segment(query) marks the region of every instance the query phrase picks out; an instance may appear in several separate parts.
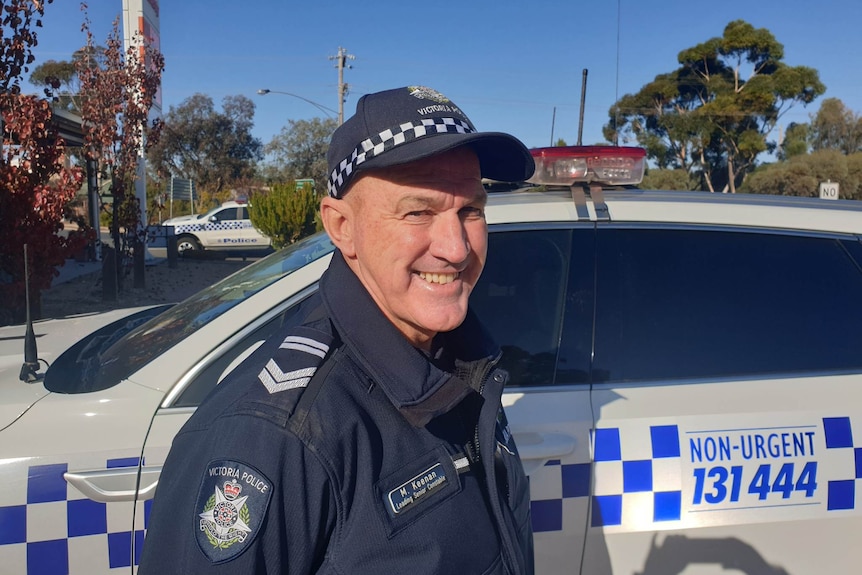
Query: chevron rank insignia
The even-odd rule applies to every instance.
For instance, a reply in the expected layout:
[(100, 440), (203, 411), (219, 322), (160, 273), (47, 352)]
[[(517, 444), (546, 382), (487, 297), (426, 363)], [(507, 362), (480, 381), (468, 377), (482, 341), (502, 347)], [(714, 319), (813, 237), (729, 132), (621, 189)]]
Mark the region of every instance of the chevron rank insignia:
[(271, 394), (293, 389), (306, 387), (329, 351), (332, 340), (331, 336), (317, 330), (299, 327), (293, 330), (282, 342), (275, 354), (266, 364), (257, 377)]

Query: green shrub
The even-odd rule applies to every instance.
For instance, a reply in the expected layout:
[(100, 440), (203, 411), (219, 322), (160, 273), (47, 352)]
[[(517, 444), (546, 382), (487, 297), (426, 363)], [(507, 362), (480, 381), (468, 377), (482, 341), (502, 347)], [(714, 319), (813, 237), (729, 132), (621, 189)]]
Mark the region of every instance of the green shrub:
[(275, 184), (268, 190), (254, 192), (251, 197), (249, 213), (252, 224), (263, 234), (270, 237), (275, 248), (280, 248), (315, 232), (320, 227), (316, 217), (319, 205), (319, 198), (310, 182), (304, 182), (300, 185), (292, 181), (281, 184)]

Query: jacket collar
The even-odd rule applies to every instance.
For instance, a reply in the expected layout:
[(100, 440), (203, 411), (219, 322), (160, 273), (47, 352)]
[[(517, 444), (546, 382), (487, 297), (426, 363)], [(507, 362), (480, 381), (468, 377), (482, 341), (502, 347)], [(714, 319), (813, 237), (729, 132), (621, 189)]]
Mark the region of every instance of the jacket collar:
[[(350, 348), (363, 369), (378, 384), (395, 407), (416, 427), (423, 426), (435, 417), (452, 409), (471, 391), (470, 384), (435, 366), (424, 352), (413, 347), (386, 317), (345, 261), (339, 250), (335, 250), (329, 269), (321, 277), (320, 288), (321, 296), (336, 330), (344, 343)], [(499, 350), (474, 314), (469, 309), (465, 321), (453, 331), (441, 335), (444, 348), (459, 365), (485, 363), (498, 356)]]

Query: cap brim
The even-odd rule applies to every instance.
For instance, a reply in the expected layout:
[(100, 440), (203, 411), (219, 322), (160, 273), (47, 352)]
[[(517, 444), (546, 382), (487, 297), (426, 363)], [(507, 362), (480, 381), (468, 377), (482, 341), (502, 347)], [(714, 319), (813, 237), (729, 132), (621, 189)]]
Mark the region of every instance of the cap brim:
[(357, 168), (355, 174), (368, 170), (400, 165), (419, 160), (463, 146), (471, 146), (480, 161), (481, 177), (506, 182), (524, 181), (532, 177), (535, 167), (534, 161), (528, 149), (516, 138), (508, 134), (499, 132), (484, 132), (468, 134), (439, 134), (412, 141), (387, 151), (366, 161)]

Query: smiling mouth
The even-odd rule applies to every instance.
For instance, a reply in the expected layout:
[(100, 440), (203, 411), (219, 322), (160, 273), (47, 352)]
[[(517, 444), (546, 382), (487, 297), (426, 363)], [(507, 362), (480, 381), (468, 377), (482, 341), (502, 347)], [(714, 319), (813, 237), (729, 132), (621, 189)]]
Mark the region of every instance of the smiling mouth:
[(454, 281), (461, 275), (457, 272), (453, 273), (439, 273), (419, 272), (418, 276), (427, 282), (444, 285)]

